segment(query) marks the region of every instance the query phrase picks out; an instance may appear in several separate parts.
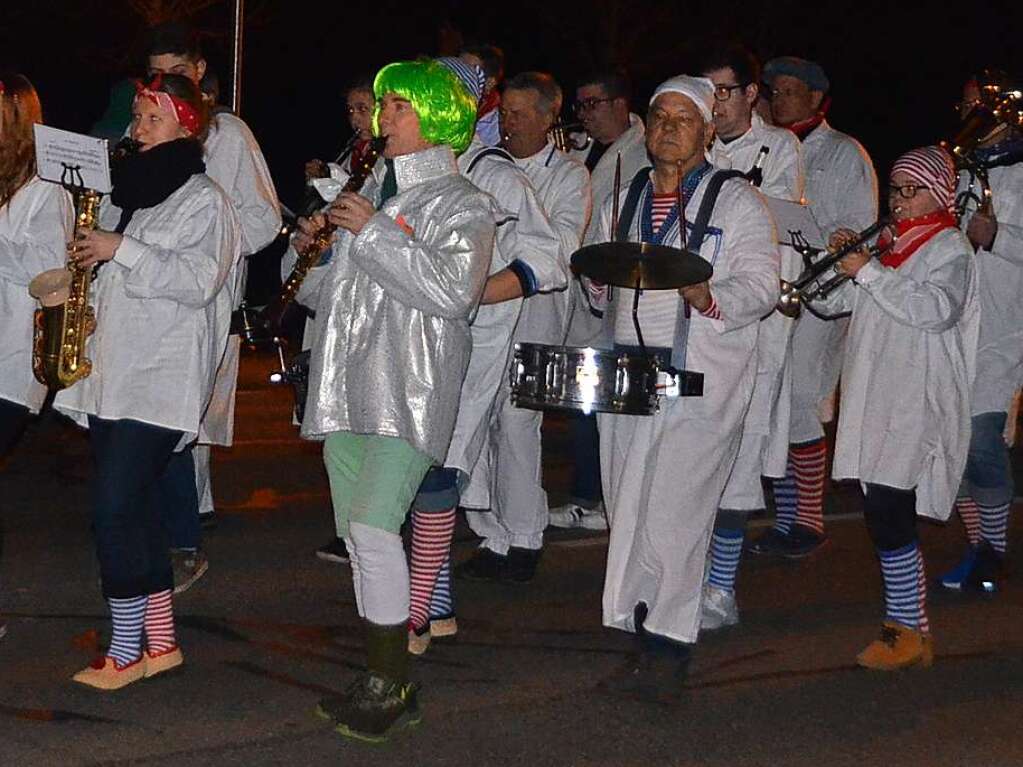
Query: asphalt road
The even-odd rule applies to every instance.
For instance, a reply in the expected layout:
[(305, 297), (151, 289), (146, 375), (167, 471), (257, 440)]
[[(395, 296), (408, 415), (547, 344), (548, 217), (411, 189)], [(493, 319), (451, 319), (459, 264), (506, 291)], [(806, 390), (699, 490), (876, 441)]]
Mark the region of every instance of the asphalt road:
[[(423, 685), (424, 721), (419, 728), (380, 748), (347, 743), (311, 712), (320, 696), (343, 689), (363, 660), (347, 568), (318, 561), (312, 553), (333, 534), (326, 485), (316, 446), (300, 443), (288, 421), (289, 393), (262, 384), (270, 358), (252, 355), (244, 361), (235, 449), (215, 453), (214, 482), (221, 524), (205, 541), (212, 565), (207, 576), (174, 604), (187, 665), (180, 672), (104, 695), (69, 682), (70, 675), (90, 661), (109, 623), (99, 592), (87, 516), (89, 467), (87, 444), (78, 430), (51, 416), (36, 423), (0, 469), (0, 504), (8, 533), (2, 566), (1, 608), (10, 629), (0, 644), (0, 765), (437, 765), (764, 766), (768, 765), (1010, 767), (1023, 764), (1023, 587), (1014, 580), (995, 598), (932, 596), (930, 612), (938, 656), (935, 667), (884, 675), (855, 668), (853, 655), (875, 636), (881, 617), (880, 577), (850, 488), (840, 488), (831, 501), (830, 547), (809, 561), (793, 564), (748, 560), (739, 575), (741, 626), (701, 639), (682, 701), (668, 706), (597, 693), (595, 683), (622, 662), (630, 638), (600, 626), (600, 603), (606, 536), (552, 533), (535, 582), (524, 586), (458, 584), (459, 636), (436, 643), (412, 668)], [(963, 542), (959, 524), (923, 526), (924, 551), (932, 574), (955, 562)], [(553, 418), (546, 431), (547, 481), (554, 502), (565, 496), (567, 452), (563, 425)], [(472, 537), (460, 528), (455, 557), (469, 556)], [(1019, 524), (1014, 524), (1011, 546), (1022, 544)]]

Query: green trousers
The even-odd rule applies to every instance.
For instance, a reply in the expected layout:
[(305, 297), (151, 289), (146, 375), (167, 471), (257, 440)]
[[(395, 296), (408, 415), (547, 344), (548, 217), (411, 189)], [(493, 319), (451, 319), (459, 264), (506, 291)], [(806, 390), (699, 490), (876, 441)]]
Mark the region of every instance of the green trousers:
[(348, 432), (336, 432), (327, 437), (324, 444), (324, 460), (329, 479), (337, 530), (345, 538), (350, 538), (350, 525), (355, 522), (389, 532), (399, 533), (410, 505), (422, 480), (433, 463), (432, 459), (399, 438), (377, 435), (365, 435)]

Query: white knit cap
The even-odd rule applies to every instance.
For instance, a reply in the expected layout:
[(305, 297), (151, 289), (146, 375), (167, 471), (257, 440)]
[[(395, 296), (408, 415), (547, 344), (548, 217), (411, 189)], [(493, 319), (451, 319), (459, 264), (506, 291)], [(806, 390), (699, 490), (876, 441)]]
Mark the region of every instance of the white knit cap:
[(703, 77), (697, 77), (686, 75), (679, 75), (668, 80), (658, 86), (651, 97), (650, 104), (660, 95), (664, 93), (677, 93), (687, 97), (694, 102), (704, 119), (709, 123), (712, 119), (712, 114), (714, 99), (715, 87), (710, 79)]

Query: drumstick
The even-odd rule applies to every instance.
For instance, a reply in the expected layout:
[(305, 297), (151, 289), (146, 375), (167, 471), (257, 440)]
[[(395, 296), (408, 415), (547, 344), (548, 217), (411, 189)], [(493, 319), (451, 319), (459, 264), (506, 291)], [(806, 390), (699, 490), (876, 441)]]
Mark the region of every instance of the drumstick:
[[(678, 176), (676, 190), (676, 202), (678, 210), (678, 221), (681, 245), (683, 250), (687, 249), (686, 237), (687, 237), (684, 212), (684, 204), (682, 188), (683, 182), (682, 161), (678, 162)], [(689, 302), (683, 298), (684, 303), (683, 310), (685, 319), (691, 318), (691, 308)]]
[[(617, 155), (614, 181), (611, 232), (611, 242), (616, 242), (618, 238), (619, 208), (619, 200), (621, 180), (621, 153)], [(607, 287), (607, 299), (609, 304), (613, 298), (613, 286), (609, 284)]]
[(621, 155), (619, 151), (617, 156), (614, 179), (611, 231), (611, 241), (614, 242), (618, 240), (619, 207), (619, 199), (621, 180)]

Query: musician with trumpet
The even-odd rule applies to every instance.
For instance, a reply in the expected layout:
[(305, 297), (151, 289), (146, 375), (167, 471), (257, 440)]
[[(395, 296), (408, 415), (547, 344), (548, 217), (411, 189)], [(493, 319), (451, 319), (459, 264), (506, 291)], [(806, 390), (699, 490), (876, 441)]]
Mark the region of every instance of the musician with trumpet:
[(195, 439), (212, 395), (214, 373), (225, 351), (232, 307), (230, 284), (239, 266), (238, 221), (224, 192), (204, 173), (203, 140), (210, 125), (207, 109), (197, 85), (181, 75), (164, 75), (137, 87), (130, 134), (140, 147), (112, 166), (112, 196), (101, 207), (98, 228), (80, 231), (67, 250), (79, 269), (101, 264), (94, 288), (96, 327), (86, 346), (93, 368), (89, 376), (56, 394), (54, 407), (88, 429), (96, 466), (92, 525), (96, 539), (103, 594), (109, 604), (113, 624), (109, 649), (96, 662), (74, 676), (75, 682), (110, 691), (179, 666), (184, 660), (175, 637), (171, 598), (173, 573), (164, 521), (165, 507), (173, 498), (170, 464), (181, 461), (182, 449)]
[[(597, 71), (583, 77), (576, 90), (573, 108), (585, 132), (586, 141), (569, 152), (570, 156), (582, 162), (590, 172), (591, 194), (594, 210), (598, 210), (613, 193), (616, 169), (624, 179), (632, 178), (648, 161), (645, 144), (645, 127), (641, 117), (630, 111), (631, 87), (626, 73), (619, 71)], [(602, 501), (599, 461), (599, 438), (594, 414), (572, 413), (569, 422), (572, 450), (572, 486), (569, 503), (550, 509), (549, 524), (563, 528), (607, 529), (607, 520)], [(601, 320), (592, 313), (580, 282), (574, 278), (570, 287), (571, 312), (566, 344), (572, 346), (592, 346), (601, 335)], [(595, 216), (591, 218), (584, 241), (595, 227)]]
[[(842, 401), (836, 441), (833, 478), (858, 480), (863, 488), (866, 525), (880, 559), (884, 586), (885, 616), (880, 636), (856, 657), (860, 666), (883, 671), (932, 663), (933, 651), (926, 610), (926, 577), (916, 527), (916, 515), (942, 520), (948, 519), (966, 461), (970, 435), (970, 396), (978, 318), (975, 263), (970, 244), (957, 227), (954, 210), (956, 174), (950, 156), (937, 146), (911, 150), (896, 161), (889, 180), (888, 194), (892, 224), (878, 240), (879, 261), (864, 247), (853, 248), (836, 266), (848, 280), (817, 304), (829, 313), (852, 312), (842, 372)], [(831, 237), (832, 247), (848, 246), (863, 238), (844, 228)]]
[[(35, 302), (28, 292), (27, 287), (39, 273), (63, 267), (66, 261), (65, 246), (70, 237), (72, 216), (69, 195), (60, 185), (43, 181), (37, 176), (33, 125), (42, 123), (42, 109), (34, 87), (22, 74), (10, 74), (0, 79), (0, 456), (11, 448), (31, 414), (38, 413), (46, 398), (47, 388), (33, 376), (33, 317)], [(0, 554), (3, 547), (3, 527), (0, 519)], [(6, 626), (0, 618), (0, 638), (6, 633)]]
[[(484, 539), (473, 557), (458, 567), (458, 573), (467, 579), (528, 581), (533, 578), (541, 553), (548, 512), (547, 497), (542, 485), (541, 458), (541, 413), (512, 406), (509, 387), (502, 387), (489, 434), (491, 445), (489, 467), (483, 457), (477, 465), (462, 501), (471, 528)], [(500, 109), (504, 147), (530, 180), (559, 241), (559, 255), (566, 274), (571, 256), (579, 247), (590, 216), (590, 179), (585, 167), (554, 146), (548, 135), (562, 108), (562, 90), (550, 74), (525, 71), (506, 81)], [(525, 301), (512, 341), (561, 345), (567, 330), (570, 293), (562, 289), (538, 293)], [(511, 287), (517, 292), (517, 280)]]
[[(975, 267), (977, 273), (980, 326), (972, 404), (972, 430), (969, 457), (956, 508), (965, 526), (969, 545), (960, 563), (937, 580), (947, 589), (997, 590), (1004, 571), (1009, 516), (1014, 490), (1009, 455), (1004, 436), (1013, 395), (1023, 384), (1023, 200), (1019, 195), (1023, 182), (1023, 140), (1020, 133), (1020, 98), (1011, 96), (1019, 88), (1005, 73), (987, 70), (965, 84), (960, 110), (964, 131), (976, 126), (985, 111), (991, 116), (974, 136), (959, 135), (951, 147), (966, 167), (961, 171), (957, 200), (963, 229), (976, 250)], [(1009, 102), (994, 116), (997, 100), (1008, 98)]]

